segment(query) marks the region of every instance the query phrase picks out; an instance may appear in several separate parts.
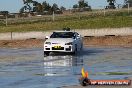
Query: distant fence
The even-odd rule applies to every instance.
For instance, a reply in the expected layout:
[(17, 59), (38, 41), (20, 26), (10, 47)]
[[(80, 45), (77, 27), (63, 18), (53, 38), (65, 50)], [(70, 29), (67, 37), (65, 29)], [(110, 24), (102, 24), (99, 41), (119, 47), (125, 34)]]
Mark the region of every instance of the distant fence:
[(112, 35), (119, 36), (132, 35), (132, 28), (105, 28), (103, 29), (86, 29), (88, 30), (84, 29), (76, 29), (75, 31), (79, 32), (82, 36), (101, 36)]
[[(121, 36), (132, 35), (132, 28), (117, 28), (111, 29), (105, 28), (107, 29), (76, 29), (71, 31), (75, 31), (82, 35), (83, 37), (86, 36), (106, 36), (110, 35), (114, 36), (112, 35), (117, 36)], [(12, 32), (8, 33), (10, 32), (6, 33), (0, 33), (0, 40), (16, 40), (31, 39), (35, 39), (33, 38), (38, 39), (43, 39), (46, 37), (44, 36), (49, 36), (51, 35), (53, 31), (47, 31), (43, 32)]]
[(73, 13), (70, 11), (65, 14), (66, 13), (62, 14), (47, 15), (37, 16), (26, 17), (20, 18), (14, 18), (0, 19), (0, 24), (5, 25), (7, 21), (7, 24), (13, 24), (17, 23), (32, 22), (41, 21), (45, 22), (54, 21), (69, 20), (72, 20), (70, 19), (74, 20), (88, 17), (99, 16), (108, 16), (113, 15), (111, 16), (115, 15), (114, 16), (118, 15), (117, 16), (132, 15), (132, 8), (127, 9), (127, 8), (125, 9), (109, 9), (111, 10), (107, 9), (108, 10), (104, 9), (97, 10), (82, 12), (77, 12)]

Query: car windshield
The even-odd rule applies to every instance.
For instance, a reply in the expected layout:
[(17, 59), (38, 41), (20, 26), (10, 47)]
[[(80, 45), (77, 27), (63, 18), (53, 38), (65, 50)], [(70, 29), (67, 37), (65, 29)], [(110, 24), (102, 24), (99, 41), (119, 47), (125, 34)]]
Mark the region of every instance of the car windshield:
[(52, 38), (75, 38), (75, 33), (73, 32), (53, 32), (53, 34), (49, 37)]

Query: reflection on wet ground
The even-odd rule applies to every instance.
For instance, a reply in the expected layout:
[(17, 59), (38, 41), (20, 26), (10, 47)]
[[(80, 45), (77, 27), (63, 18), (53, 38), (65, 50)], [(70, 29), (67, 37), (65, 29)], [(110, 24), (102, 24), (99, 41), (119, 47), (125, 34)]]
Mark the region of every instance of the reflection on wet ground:
[(132, 49), (130, 48), (103, 48), (99, 47), (101, 48), (86, 48), (81, 52), (79, 52), (76, 56), (70, 55), (54, 54), (50, 56), (46, 57), (43, 57), (43, 50), (38, 48), (36, 49), (0, 49), (0, 86), (3, 88), (53, 88), (70, 85), (74, 85), (78, 84), (78, 78), (80, 77), (81, 73), (80, 71), (83, 65), (86, 68), (84, 69), (89, 71), (89, 75), (91, 79), (123, 79), (128, 77), (132, 77)]

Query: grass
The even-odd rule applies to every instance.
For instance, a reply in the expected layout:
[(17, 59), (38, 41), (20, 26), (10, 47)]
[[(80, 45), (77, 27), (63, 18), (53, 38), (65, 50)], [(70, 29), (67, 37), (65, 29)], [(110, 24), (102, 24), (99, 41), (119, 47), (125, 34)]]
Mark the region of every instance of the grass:
[(105, 74), (110, 75), (129, 75), (129, 73), (123, 72), (108, 72)]
[(97, 74), (100, 75), (131, 75), (131, 72), (104, 72), (102, 73), (96, 73), (97, 76)]
[[(117, 28), (128, 27), (132, 27), (132, 16), (127, 14), (127, 12), (118, 12), (109, 14), (107, 12), (106, 16), (104, 16), (100, 14), (84, 14), (82, 15), (74, 14), (70, 16), (63, 16), (59, 17), (59, 16), (56, 17), (54, 22), (53, 23), (52, 19), (50, 19), (46, 20), (45, 18), (42, 18), (38, 20), (28, 20), (14, 21), (10, 21), (8, 22), (8, 26), (4, 26), (6, 25), (4, 23), (0, 21), (0, 32), (17, 32), (34, 31), (43, 31), (61, 29), (64, 27), (69, 27), (73, 29), (91, 29), (108, 28)], [(131, 15), (132, 13), (132, 12), (130, 13)]]

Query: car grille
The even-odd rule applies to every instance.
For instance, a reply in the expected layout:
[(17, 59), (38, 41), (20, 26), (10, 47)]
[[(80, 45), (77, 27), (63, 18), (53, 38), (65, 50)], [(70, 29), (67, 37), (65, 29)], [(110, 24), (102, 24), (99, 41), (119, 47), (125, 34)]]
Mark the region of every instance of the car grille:
[(52, 50), (64, 50), (64, 47), (56, 48), (52, 47)]

